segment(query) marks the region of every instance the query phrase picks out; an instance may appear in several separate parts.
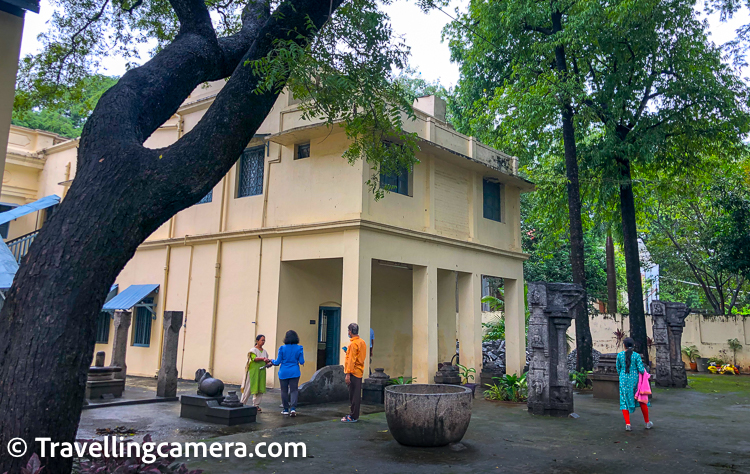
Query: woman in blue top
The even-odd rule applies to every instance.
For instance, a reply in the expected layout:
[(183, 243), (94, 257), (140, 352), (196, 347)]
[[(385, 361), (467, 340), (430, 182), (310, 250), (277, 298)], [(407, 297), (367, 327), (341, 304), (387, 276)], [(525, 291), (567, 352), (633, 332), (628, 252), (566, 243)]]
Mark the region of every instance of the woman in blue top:
[[(639, 379), (639, 374), (644, 373), (645, 369), (640, 354), (634, 351), (635, 344), (633, 338), (627, 337), (622, 341), (626, 350), (618, 353), (616, 361), (616, 367), (619, 377), (619, 390), (620, 408), (626, 423), (626, 431), (631, 431), (630, 414), (635, 411), (636, 405), (635, 396)], [(639, 403), (646, 425), (646, 429), (651, 429), (654, 425), (649, 419), (648, 408), (646, 403)]]
[(278, 357), (270, 363), (276, 366), (280, 366), (278, 374), (280, 382), (281, 394), (283, 406), (282, 415), (296, 416), (296, 406), (298, 398), (298, 385), (301, 374), (300, 369), (300, 365), (304, 365), (305, 361), (304, 359), (303, 348), (299, 343), (299, 337), (295, 331), (289, 330), (286, 334), (284, 340), (284, 345), (279, 347), (278, 352)]

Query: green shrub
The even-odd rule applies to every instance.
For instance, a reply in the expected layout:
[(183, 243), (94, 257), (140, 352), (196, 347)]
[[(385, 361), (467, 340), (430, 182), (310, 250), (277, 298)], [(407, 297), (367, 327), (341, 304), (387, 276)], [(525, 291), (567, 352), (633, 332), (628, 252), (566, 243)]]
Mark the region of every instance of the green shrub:
[(528, 393), (526, 373), (519, 377), (517, 374), (507, 374), (502, 377), (492, 377), (497, 383), (484, 392), (484, 397), (489, 400), (496, 400), (518, 402), (523, 402), (528, 400)]

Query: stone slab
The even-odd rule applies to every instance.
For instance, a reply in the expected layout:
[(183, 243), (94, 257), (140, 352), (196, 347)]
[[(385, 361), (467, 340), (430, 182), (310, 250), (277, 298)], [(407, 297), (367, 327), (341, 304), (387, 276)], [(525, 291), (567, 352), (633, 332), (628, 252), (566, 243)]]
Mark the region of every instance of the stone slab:
[(124, 390), (125, 380), (119, 380), (111, 379), (109, 380), (90, 380), (86, 382), (85, 399), (94, 399), (92, 400), (103, 398), (105, 395), (110, 394), (116, 398), (121, 398)]
[(619, 400), (619, 377), (611, 375), (599, 375), (591, 374), (590, 378), (593, 384), (593, 397), (595, 398)]

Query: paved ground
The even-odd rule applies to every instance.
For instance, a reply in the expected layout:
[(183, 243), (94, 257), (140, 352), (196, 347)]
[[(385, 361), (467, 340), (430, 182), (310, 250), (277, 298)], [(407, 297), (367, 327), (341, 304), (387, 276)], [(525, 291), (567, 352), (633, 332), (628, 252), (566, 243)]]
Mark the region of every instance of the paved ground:
[(204, 440), (241, 442), (251, 445), (260, 442), (306, 442), (308, 457), (295, 459), (268, 458), (188, 460), (188, 466), (215, 473), (280, 472), (328, 473), (333, 472), (439, 473), (450, 472), (601, 473), (638, 472), (675, 473), (710, 472), (750, 472), (750, 377), (704, 376), (693, 381), (694, 389), (656, 391), (650, 412), (656, 428), (646, 432), (639, 411), (633, 414), (633, 432), (627, 433), (616, 402), (595, 399), (589, 394), (575, 395), (576, 411), (581, 418), (556, 419), (530, 416), (523, 406), (502, 404), (478, 399), (474, 402), (471, 425), (462, 443), (467, 448), (459, 453), (447, 448), (430, 449), (402, 447), (391, 438), (383, 412), (366, 414), (357, 425), (336, 422), (345, 405), (302, 408), (297, 419), (286, 418), (277, 413), (278, 394), (269, 394), (257, 424), (230, 428), (209, 427), (178, 418), (178, 403), (89, 410), (83, 413), (80, 436), (97, 427), (124, 425), (152, 433), (154, 441)]

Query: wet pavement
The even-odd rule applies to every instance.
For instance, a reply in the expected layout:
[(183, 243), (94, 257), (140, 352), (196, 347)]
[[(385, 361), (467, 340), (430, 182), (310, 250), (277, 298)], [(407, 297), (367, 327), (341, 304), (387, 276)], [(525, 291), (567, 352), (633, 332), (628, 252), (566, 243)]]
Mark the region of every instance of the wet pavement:
[[(138, 405), (114, 406), (99, 406), (82, 411), (77, 439), (102, 439), (95, 434), (97, 429), (113, 429), (120, 426), (136, 430), (135, 439), (140, 439), (146, 434), (150, 434), (154, 441), (171, 441), (180, 442), (204, 440), (221, 436), (247, 432), (251, 432), (324, 421), (340, 418), (349, 411), (347, 403), (339, 403), (299, 407), (297, 417), (293, 419), (281, 415), (279, 390), (270, 390), (264, 397), (261, 404), (262, 413), (258, 415), (256, 423), (240, 425), (230, 427), (205, 423), (179, 417), (180, 405), (178, 401)], [(155, 398), (156, 386), (156, 379), (129, 376), (123, 396), (115, 401)], [(178, 397), (183, 394), (196, 394), (197, 382), (180, 380), (178, 384)], [(363, 413), (371, 413), (384, 410), (380, 407), (363, 405)], [(236, 390), (239, 396), (240, 386), (227, 384), (224, 391)]]
[(234, 427), (217, 427), (179, 418), (179, 403), (170, 403), (89, 410), (83, 413), (79, 436), (100, 428), (123, 425), (150, 433), (155, 441), (205, 440), (244, 443), (249, 447), (261, 442), (305, 442), (307, 447), (307, 458), (259, 458), (187, 459), (188, 467), (211, 473), (286, 472), (323, 473), (338, 472), (377, 473), (508, 472), (541, 473), (612, 473), (653, 472), (657, 473), (750, 472), (750, 390), (746, 388), (733, 392), (686, 389), (656, 390), (650, 413), (655, 428), (645, 431), (640, 411), (632, 415), (633, 432), (626, 432), (617, 401), (595, 399), (589, 394), (576, 394), (575, 399), (577, 419), (536, 417), (529, 415), (524, 405), (513, 405), (476, 399), (473, 405), (471, 423), (462, 443), (464, 450), (456, 451), (450, 448), (412, 448), (401, 446), (392, 439), (383, 412), (365, 414), (357, 424), (344, 424), (337, 421), (346, 410), (346, 404), (339, 404), (301, 408), (299, 417), (292, 419), (278, 414), (279, 393), (268, 394), (262, 405), (265, 411), (258, 418), (258, 423)]

